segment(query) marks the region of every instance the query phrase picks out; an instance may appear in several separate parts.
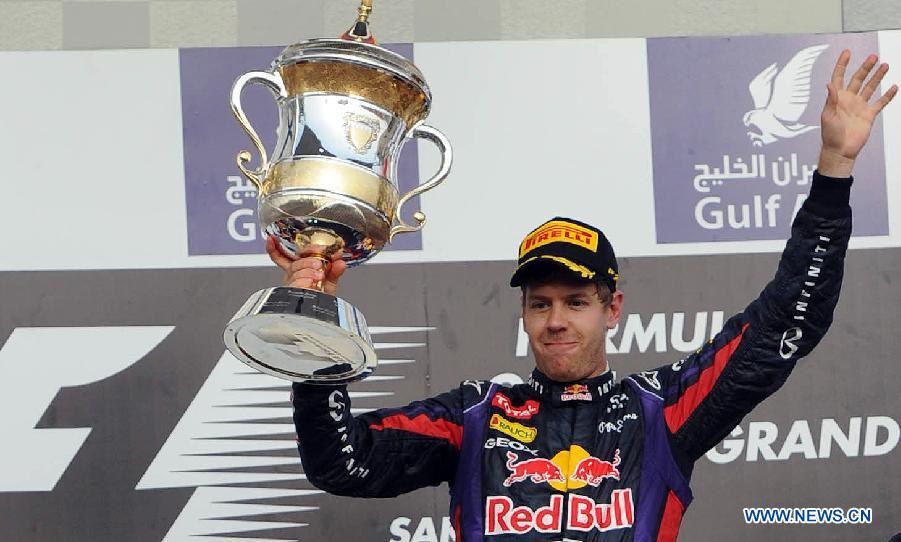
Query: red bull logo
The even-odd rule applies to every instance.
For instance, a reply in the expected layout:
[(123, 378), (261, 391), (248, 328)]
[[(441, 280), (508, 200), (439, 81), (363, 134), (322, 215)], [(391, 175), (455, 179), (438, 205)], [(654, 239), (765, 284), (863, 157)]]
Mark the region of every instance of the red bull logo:
[(615, 450), (613, 460), (609, 461), (594, 457), (579, 445), (572, 445), (570, 449), (557, 452), (551, 459), (536, 457), (518, 461), (518, 456), (510, 450), (506, 452), (506, 468), (510, 473), (503, 483), (506, 488), (518, 482), (528, 481), (532, 483), (546, 483), (562, 493), (588, 486), (597, 487), (606, 479), (621, 481), (621, 474), (618, 468), (621, 462), (620, 448)]
[(570, 478), (571, 480), (584, 482), (594, 487), (598, 487), (603, 480), (607, 478), (611, 478), (615, 480), (620, 480), (620, 473), (616, 467), (620, 464), (620, 450), (616, 449), (613, 462), (602, 460), (592, 456), (587, 457), (578, 462)]
[(506, 452), (507, 459), (506, 467), (511, 473), (503, 483), (504, 487), (509, 487), (513, 484), (527, 480), (527, 479), (533, 483), (541, 483), (550, 481), (563, 482), (565, 483), (566, 479), (561, 469), (550, 460), (543, 458), (533, 458), (514, 463), (518, 459), (517, 455), (511, 452)]
[(564, 496), (559, 494), (551, 496), (549, 504), (535, 509), (525, 506), (514, 506), (513, 500), (506, 496), (488, 496), (486, 500), (485, 519), (485, 535), (516, 534), (525, 534), (531, 531), (542, 533), (561, 533), (564, 527), (564, 520), (566, 530), (588, 531), (607, 531), (632, 527), (634, 522), (634, 505), (630, 488), (613, 490), (609, 503), (603, 502), (599, 503), (587, 496), (572, 494), (568, 496), (567, 512), (564, 516), (563, 508)]
[(521, 406), (514, 406), (509, 398), (505, 395), (501, 393), (496, 393), (492, 400), (492, 405), (499, 408), (503, 409), (507, 416), (518, 419), (529, 419), (539, 411), (539, 402), (532, 400), (528, 400)]
[(580, 400), (585, 400), (589, 401), (592, 400), (592, 396), (587, 386), (580, 384), (574, 384), (565, 387), (560, 397), (561, 401)]

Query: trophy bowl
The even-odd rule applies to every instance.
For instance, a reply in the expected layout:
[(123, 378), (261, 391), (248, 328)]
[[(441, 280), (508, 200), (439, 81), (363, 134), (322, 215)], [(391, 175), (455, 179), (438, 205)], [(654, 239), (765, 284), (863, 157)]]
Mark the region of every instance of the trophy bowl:
[[(447, 138), (438, 130), (423, 123), (430, 110), (431, 93), (419, 69), (406, 58), (373, 44), (345, 39), (314, 39), (289, 46), (275, 59), (270, 70), (245, 73), (235, 81), (231, 94), (232, 111), (259, 153), (259, 168), (247, 168), (253, 156), (247, 151), (238, 152), (237, 166), (258, 189), (258, 218), (266, 237), (275, 237), (282, 252), (293, 258), (315, 256), (327, 265), (340, 257), (352, 268), (374, 257), (395, 235), (421, 230), (426, 216), (418, 210), (412, 214), (415, 224), (405, 223), (400, 212), (406, 201), (440, 184), (449, 174), (453, 154)], [(278, 286), (254, 293), (227, 325), (224, 335), (226, 346), (238, 359), (262, 372), (293, 381), (335, 385), (362, 379), (374, 370), (378, 362), (363, 315), (348, 302), (321, 291)], [(397, 163), (404, 143), (417, 137), (434, 143), (442, 154), (438, 173), (405, 194), (398, 193)], [(280, 120), (271, 159), (240, 105), (242, 90), (249, 84), (262, 84), (274, 93)]]

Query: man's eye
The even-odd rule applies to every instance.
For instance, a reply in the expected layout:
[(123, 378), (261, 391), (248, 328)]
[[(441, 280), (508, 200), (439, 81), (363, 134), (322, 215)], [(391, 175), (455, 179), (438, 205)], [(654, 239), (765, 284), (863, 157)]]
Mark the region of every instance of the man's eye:
[(572, 300), (570, 301), (570, 305), (580, 307), (586, 306), (588, 305), (587, 301), (580, 299), (575, 299), (577, 300)]
[(533, 302), (529, 305), (531, 309), (541, 309), (547, 307), (546, 303), (542, 302)]

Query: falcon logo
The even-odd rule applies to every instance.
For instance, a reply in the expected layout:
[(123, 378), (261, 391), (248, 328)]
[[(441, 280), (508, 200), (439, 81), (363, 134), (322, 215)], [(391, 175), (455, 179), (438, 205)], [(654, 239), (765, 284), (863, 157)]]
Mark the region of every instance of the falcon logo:
[(811, 75), (812, 67), (819, 56), (829, 45), (819, 45), (803, 49), (794, 55), (780, 72), (773, 63), (756, 75), (749, 85), (749, 89), (755, 108), (745, 113), (742, 120), (745, 126), (759, 131), (748, 130), (747, 134), (756, 148), (784, 139), (793, 138), (818, 128), (797, 122), (808, 106), (810, 98)]
[(786, 360), (790, 359), (799, 349), (799, 345), (797, 343), (802, 337), (802, 330), (798, 327), (792, 327), (784, 332), (780, 342), (779, 353), (782, 358)]

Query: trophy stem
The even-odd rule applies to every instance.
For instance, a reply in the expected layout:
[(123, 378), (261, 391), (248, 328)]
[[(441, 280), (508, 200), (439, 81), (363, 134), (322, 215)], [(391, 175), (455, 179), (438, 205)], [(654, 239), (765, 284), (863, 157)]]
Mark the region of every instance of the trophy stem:
[(372, 10), (372, 0), (362, 0), (359, 8), (358, 9), (358, 22), (367, 22), (370, 14)]
[(341, 35), (341, 39), (346, 40), (372, 44), (377, 43), (371, 32), (368, 20), (372, 10), (372, 0), (362, 0), (358, 11), (358, 16), (357, 20), (345, 33)]

